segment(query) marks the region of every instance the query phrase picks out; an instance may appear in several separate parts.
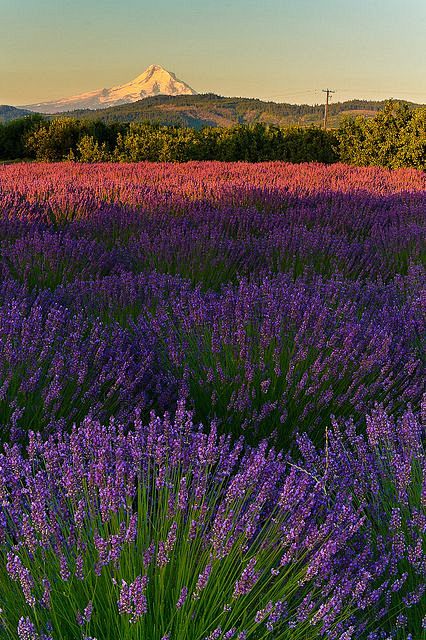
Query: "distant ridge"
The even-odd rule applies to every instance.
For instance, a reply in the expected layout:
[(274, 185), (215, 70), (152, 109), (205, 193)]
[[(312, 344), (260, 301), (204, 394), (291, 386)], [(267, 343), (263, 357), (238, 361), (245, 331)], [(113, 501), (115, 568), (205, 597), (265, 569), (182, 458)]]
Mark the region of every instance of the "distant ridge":
[(31, 115), (32, 113), (31, 111), (27, 110), (8, 105), (0, 105), (0, 122), (8, 122), (24, 116)]
[(130, 82), (110, 88), (106, 88), (57, 100), (25, 105), (21, 108), (40, 113), (51, 114), (79, 109), (100, 109), (134, 102), (151, 96), (164, 95), (174, 96), (181, 95), (195, 95), (196, 93), (190, 86), (176, 77), (174, 73), (169, 72), (159, 65), (152, 64), (145, 71)]
[[(125, 104), (95, 111), (87, 110), (75, 111), (65, 114), (83, 119), (100, 120), (107, 123), (152, 122), (167, 125), (178, 125), (198, 128), (206, 126), (221, 126), (228, 127), (237, 124), (253, 124), (257, 122), (282, 126), (295, 125), (305, 126), (322, 124), (324, 105), (291, 104), (268, 102), (257, 99), (219, 96), (214, 94), (198, 94), (196, 95), (165, 96), (158, 95), (129, 104)], [(329, 108), (329, 126), (338, 126), (341, 119), (346, 115), (372, 117), (384, 107), (385, 101), (353, 100), (332, 103)], [(408, 102), (411, 107), (420, 106)]]
[[(305, 126), (322, 124), (324, 105), (295, 104), (268, 102), (257, 99), (219, 96), (214, 94), (185, 94), (176, 96), (157, 95), (130, 103), (96, 109), (81, 109), (59, 112), (46, 117), (54, 118), (63, 115), (88, 120), (96, 120), (110, 123), (150, 122), (167, 125), (187, 126), (197, 128), (208, 126), (220, 126), (227, 127), (239, 124), (249, 124), (262, 123), (283, 126), (296, 125)], [(344, 116), (357, 116), (372, 117), (384, 107), (385, 101), (354, 100), (331, 103), (329, 110), (329, 126), (336, 127)], [(6, 122), (35, 112), (5, 105), (0, 107), (0, 122)], [(411, 107), (422, 106), (401, 100)]]

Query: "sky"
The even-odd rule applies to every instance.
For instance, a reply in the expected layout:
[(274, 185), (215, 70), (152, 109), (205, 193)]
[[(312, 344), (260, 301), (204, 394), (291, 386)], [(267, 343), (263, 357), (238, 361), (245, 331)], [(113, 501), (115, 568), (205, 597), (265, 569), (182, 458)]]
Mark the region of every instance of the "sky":
[(151, 2), (144, 0), (0, 0), (0, 104), (20, 105), (55, 99), (130, 81), (151, 64), (158, 64), (173, 72), (200, 93), (212, 92), (220, 95), (254, 97), (281, 102), (318, 103), (324, 100), (323, 88), (334, 88), (333, 100), (401, 98), (426, 103), (426, 1), (422, 0), (157, 0)]

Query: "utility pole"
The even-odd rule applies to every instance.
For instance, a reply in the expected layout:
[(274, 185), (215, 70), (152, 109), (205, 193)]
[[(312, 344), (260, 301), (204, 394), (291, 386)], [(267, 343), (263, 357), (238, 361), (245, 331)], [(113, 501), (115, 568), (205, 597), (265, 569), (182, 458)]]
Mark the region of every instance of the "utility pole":
[(324, 118), (323, 125), (325, 130), (327, 129), (327, 125), (328, 113), (329, 102), (331, 94), (335, 93), (335, 91), (328, 88), (327, 89), (323, 89), (322, 92), (326, 93), (326, 101), (324, 113)]

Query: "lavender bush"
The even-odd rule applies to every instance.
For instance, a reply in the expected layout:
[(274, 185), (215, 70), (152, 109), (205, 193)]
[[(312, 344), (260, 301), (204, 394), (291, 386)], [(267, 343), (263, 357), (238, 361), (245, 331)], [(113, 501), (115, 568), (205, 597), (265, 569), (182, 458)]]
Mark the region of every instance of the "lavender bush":
[(170, 368), (182, 382), (182, 389), (193, 402), (198, 415), (205, 419), (213, 415), (221, 418), (221, 427), (238, 434), (243, 428), (248, 438), (258, 438), (274, 432), (279, 444), (288, 446), (295, 431), (306, 431), (316, 436), (323, 433), (323, 426), (332, 414), (361, 416), (378, 401), (384, 403), (395, 413), (410, 402), (419, 407), (423, 389), (423, 337), (426, 333), (425, 317), (415, 303), (398, 301), (394, 288), (369, 286), (369, 310), (364, 305), (365, 288), (336, 281), (298, 279), (295, 284), (286, 274), (275, 277), (266, 277), (257, 283), (242, 280), (238, 286), (225, 288), (220, 296), (203, 297), (197, 294), (164, 312), (161, 325), (158, 316), (153, 323), (166, 345)]
[[(417, 416), (408, 410), (397, 423), (378, 406), (366, 420), (366, 435), (360, 435), (353, 422), (335, 423), (328, 434), (326, 450), (315, 451), (305, 434), (299, 440), (299, 447), (303, 455), (303, 468), (322, 482), (328, 493), (332, 495), (347, 493), (352, 497), (353, 508), (362, 508), (365, 520), (359, 547), (359, 562), (365, 566), (364, 578), (355, 587), (363, 593), (357, 614), (360, 618), (365, 613), (364, 636), (371, 640), (392, 637), (416, 639), (426, 637), (426, 458), (424, 446), (426, 432), (425, 409), (425, 396), (422, 415)], [(368, 583), (373, 586), (370, 592), (365, 588)]]
[(46, 434), (53, 431), (67, 429), (87, 415), (107, 419), (110, 415), (129, 416), (133, 407), (148, 409), (155, 394), (158, 402), (165, 401), (158, 389), (166, 389), (166, 376), (159, 372), (153, 348), (148, 339), (144, 341), (140, 330), (138, 343), (117, 324), (106, 325), (97, 320), (89, 321), (80, 313), (75, 315), (61, 305), (14, 300), (0, 308), (0, 421), (2, 426), (1, 439), (16, 442), (23, 438), (30, 429), (42, 431)]

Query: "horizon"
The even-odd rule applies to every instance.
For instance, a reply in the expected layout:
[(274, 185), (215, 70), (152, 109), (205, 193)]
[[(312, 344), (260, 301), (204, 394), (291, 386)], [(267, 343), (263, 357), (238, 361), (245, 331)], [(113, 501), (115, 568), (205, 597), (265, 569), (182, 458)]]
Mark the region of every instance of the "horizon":
[(332, 101), (398, 99), (418, 103), (426, 103), (426, 85), (423, 79), (426, 57), (423, 34), (426, 30), (426, 5), (418, 0), (388, 0), (385, 7), (370, 0), (328, 0), (320, 5), (312, 0), (302, 0), (295, 5), (288, 0), (267, 0), (260, 6), (253, 0), (219, 0), (214, 4), (208, 1), (201, 8), (191, 0), (186, 0), (178, 6), (171, 0), (161, 0), (153, 7), (151, 3), (128, 0), (118, 6), (111, 0), (104, 2), (101, 11), (96, 0), (55, 1), (49, 0), (2, 0), (4, 18), (0, 27), (0, 103), (15, 106), (51, 101), (129, 82), (151, 64), (157, 64), (170, 71), (200, 94), (211, 93), (228, 97), (245, 97), (282, 103), (315, 105), (324, 103), (323, 87), (330, 87), (336, 90)]
[[(224, 95), (213, 91), (199, 92), (195, 90), (197, 95), (214, 95), (221, 98), (244, 99), (258, 99), (267, 102), (273, 102), (279, 104), (291, 104), (301, 106), (305, 105), (312, 106), (323, 106), (324, 102), (319, 101), (315, 102), (282, 100), (264, 97), (240, 95)], [(352, 96), (341, 99), (333, 99), (333, 94), (330, 97), (330, 105), (346, 102), (357, 101), (365, 101), (369, 102), (390, 100), (411, 102), (419, 105), (424, 103), (406, 97), (399, 96), (371, 97), (367, 98), (360, 96)], [(150, 64), (142, 71), (129, 81), (124, 81), (122, 84), (133, 81), (140, 75), (153, 66), (157, 66), (176, 76), (177, 80), (185, 82), (176, 72), (170, 69), (166, 69), (155, 62)], [(29, 103), (25, 105), (5, 105), (8, 106), (13, 106), (17, 108), (23, 108), (49, 101), (40, 101), (37, 103)], [(119, 85), (114, 85), (110, 87), (97, 87), (92, 90), (97, 91), (112, 88)], [(51, 101), (59, 100), (71, 97), (70, 95), (67, 96), (56, 96)], [(166, 97), (168, 94), (159, 94)], [(147, 99), (153, 96), (148, 96)]]
[[(255, 96), (223, 94), (213, 91), (199, 92), (195, 90), (197, 95), (201, 96), (210, 94), (221, 98), (244, 99), (257, 99), (266, 102), (273, 102), (279, 104), (291, 104), (301, 106), (305, 105), (310, 106), (321, 106), (324, 104), (319, 100), (314, 102), (304, 101), (281, 100), (272, 98)], [(330, 105), (335, 104), (354, 101), (365, 101), (370, 102), (391, 100), (411, 102), (421, 104), (423, 102), (403, 96), (388, 96), (366, 97), (355, 95), (337, 99), (333, 99), (333, 94), (330, 97)], [(96, 91), (113, 88), (127, 82), (131, 82), (151, 67), (159, 67), (176, 76), (177, 80), (185, 82), (184, 78), (180, 77), (178, 73), (170, 69), (167, 69), (161, 65), (153, 62), (133, 78), (117, 85), (112, 85), (109, 87), (96, 87), (91, 90)], [(70, 95), (56, 96), (46, 101), (42, 100), (35, 103), (17, 104), (3, 103), (0, 96), (0, 105), (5, 106), (11, 106), (17, 108), (24, 108), (47, 102), (64, 99), (71, 97)], [(158, 94), (166, 97), (168, 94)], [(147, 99), (153, 96), (148, 96)]]

